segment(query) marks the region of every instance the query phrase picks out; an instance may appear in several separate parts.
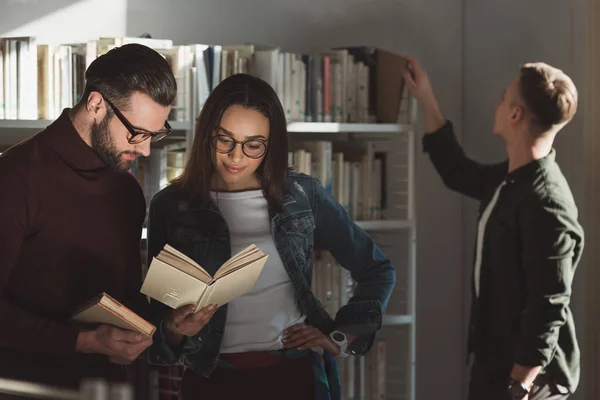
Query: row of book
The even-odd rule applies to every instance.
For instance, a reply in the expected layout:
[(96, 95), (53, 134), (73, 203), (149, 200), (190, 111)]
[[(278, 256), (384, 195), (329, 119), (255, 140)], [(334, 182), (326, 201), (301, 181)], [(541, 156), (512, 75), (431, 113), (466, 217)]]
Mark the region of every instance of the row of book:
[[(279, 48), (247, 44), (234, 46), (197, 44), (175, 45), (172, 40), (128, 37), (101, 38), (83, 43), (52, 45), (39, 43), (36, 37), (0, 38), (0, 119), (55, 119), (63, 109), (76, 103), (83, 92), (85, 71), (93, 60), (113, 48), (129, 43), (141, 43), (158, 51), (170, 64), (178, 84), (178, 93), (170, 118), (179, 121), (191, 121), (196, 117), (193, 113), (201, 108), (212, 90), (225, 78), (236, 73), (248, 73), (261, 77), (275, 89), (284, 107), (288, 121), (329, 122), (375, 122), (397, 123), (404, 85), (401, 72), (407, 63), (403, 57), (380, 49), (364, 46), (334, 49), (324, 53), (302, 54), (285, 51)], [(197, 82), (197, 87), (193, 88), (193, 82)]]
[(350, 214), (354, 220), (377, 220), (382, 219), (382, 213), (386, 206), (386, 152), (376, 152), (372, 141), (357, 141), (347, 142), (339, 141), (314, 140), (310, 141), (300, 141), (293, 144), (293, 150), (288, 153), (288, 163), (295, 171), (313, 176), (321, 182), (327, 192), (333, 195), (338, 201)]

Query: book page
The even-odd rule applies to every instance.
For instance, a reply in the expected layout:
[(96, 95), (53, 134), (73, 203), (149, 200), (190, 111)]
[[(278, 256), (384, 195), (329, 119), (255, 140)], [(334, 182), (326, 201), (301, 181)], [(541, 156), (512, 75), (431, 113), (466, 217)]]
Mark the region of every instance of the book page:
[(155, 327), (106, 293), (102, 293), (88, 301), (78, 308), (73, 315), (72, 319), (78, 322), (93, 324), (106, 324), (111, 325), (128, 330), (138, 331), (146, 335), (150, 336), (155, 332)]
[(234, 255), (221, 266), (220, 268), (225, 268), (230, 264), (236, 261), (241, 258), (245, 257), (248, 254), (253, 252), (254, 251), (258, 251), (258, 248), (254, 245), (249, 245), (249, 246), (245, 248), (239, 252)]
[(204, 307), (209, 304), (214, 304), (221, 306), (240, 296), (247, 293), (254, 287), (255, 283), (263, 268), (268, 256), (266, 254), (258, 260), (228, 274), (218, 279), (208, 287), (198, 304), (196, 311)]
[(172, 267), (184, 272), (203, 282), (208, 283), (212, 281), (212, 276), (190, 258), (184, 255), (167, 244), (164, 249), (156, 258), (172, 266)]
[(154, 257), (140, 291), (140, 292), (174, 309), (190, 304), (197, 304), (207, 286), (205, 283), (195, 278), (190, 275), (175, 268)]
[(107, 308), (101, 304), (97, 304), (84, 310), (73, 317), (73, 320), (84, 323), (97, 324), (105, 324), (114, 326), (126, 330), (140, 332), (150, 337), (154, 332), (154, 326), (141, 326), (135, 323)]
[(254, 246), (253, 248), (245, 249), (246, 253), (237, 255), (233, 258), (229, 260), (219, 268), (215, 274), (214, 280), (226, 275), (231, 272), (243, 267), (248, 264), (258, 260), (262, 257), (265, 256), (264, 253)]
[(134, 325), (144, 332), (154, 332), (155, 327), (137, 314), (121, 303), (107, 294), (104, 294), (99, 304), (103, 306), (112, 312), (124, 319), (128, 322)]

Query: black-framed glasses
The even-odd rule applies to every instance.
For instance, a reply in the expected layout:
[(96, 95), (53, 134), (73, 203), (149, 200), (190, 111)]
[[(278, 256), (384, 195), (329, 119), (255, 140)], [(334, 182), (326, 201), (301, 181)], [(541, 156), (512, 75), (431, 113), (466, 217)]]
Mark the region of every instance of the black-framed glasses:
[(236, 140), (228, 135), (218, 134), (212, 137), (211, 142), (213, 149), (222, 154), (227, 154), (232, 152), (237, 144), (241, 145), (243, 154), (248, 158), (255, 159), (263, 157), (267, 150), (267, 144), (261, 140), (252, 139), (241, 141)]
[(163, 139), (171, 133), (172, 129), (168, 121), (165, 121), (165, 125), (161, 130), (154, 132), (134, 127), (120, 111), (117, 107), (112, 104), (102, 93), (97, 92), (101, 94), (105, 102), (110, 106), (117, 117), (123, 124), (132, 136), (127, 140), (131, 144), (137, 144), (141, 143), (150, 138), (152, 142), (156, 142)]

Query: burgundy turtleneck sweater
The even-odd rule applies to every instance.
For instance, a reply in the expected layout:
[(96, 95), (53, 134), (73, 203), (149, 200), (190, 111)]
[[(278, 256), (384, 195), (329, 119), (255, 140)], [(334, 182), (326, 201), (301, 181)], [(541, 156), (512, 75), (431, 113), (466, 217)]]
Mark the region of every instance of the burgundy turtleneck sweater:
[(141, 284), (140, 236), (145, 214), (145, 201), (141, 188), (130, 173), (111, 170), (80, 137), (65, 110), (57, 120), (40, 133), (8, 150), (0, 156), (0, 345), (0, 377), (32, 381), (63, 386), (77, 386), (82, 378), (91, 376), (114, 380), (125, 380), (124, 367), (109, 363), (106, 356), (75, 353), (78, 328), (68, 321), (78, 306), (103, 291), (145, 316), (147, 303), (139, 291)]

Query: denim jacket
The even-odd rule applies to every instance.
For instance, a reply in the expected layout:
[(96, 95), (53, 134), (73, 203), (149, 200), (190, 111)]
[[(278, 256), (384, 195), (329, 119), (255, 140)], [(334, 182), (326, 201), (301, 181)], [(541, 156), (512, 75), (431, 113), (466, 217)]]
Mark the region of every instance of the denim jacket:
[[(346, 210), (327, 192), (317, 180), (309, 176), (290, 172), (283, 201), (283, 212), (275, 213), (270, 209), (271, 231), (277, 249), (295, 290), (299, 306), (306, 317), (306, 322), (327, 334), (336, 329), (357, 336), (348, 349), (352, 354), (364, 355), (372, 346), (375, 334), (382, 326), (382, 315), (388, 303), (395, 281), (395, 270), (389, 259), (364, 231), (352, 221)], [(170, 186), (155, 195), (151, 202), (148, 231), (148, 257), (150, 262), (167, 243), (187, 255), (212, 274), (231, 256), (230, 238), (226, 222), (214, 204), (209, 209), (193, 209), (188, 206), (179, 189)], [(152, 300), (153, 316), (152, 322), (158, 327), (149, 354), (149, 363), (163, 365), (184, 365), (207, 378), (217, 365), (227, 316), (227, 305), (220, 306), (207, 325), (194, 337), (186, 337), (178, 348), (171, 348), (166, 342), (162, 325), (162, 315), (170, 310), (160, 303)], [(328, 250), (341, 265), (350, 272), (357, 284), (352, 299), (337, 312), (334, 320), (311, 292), (312, 270), (312, 252), (316, 249)]]

